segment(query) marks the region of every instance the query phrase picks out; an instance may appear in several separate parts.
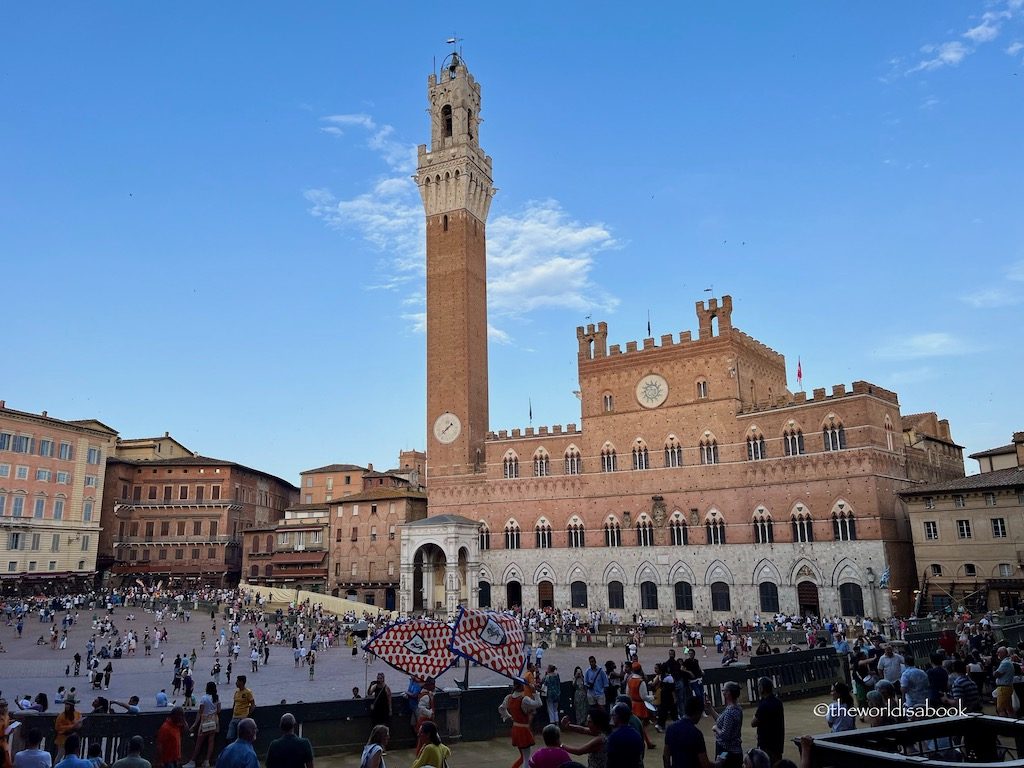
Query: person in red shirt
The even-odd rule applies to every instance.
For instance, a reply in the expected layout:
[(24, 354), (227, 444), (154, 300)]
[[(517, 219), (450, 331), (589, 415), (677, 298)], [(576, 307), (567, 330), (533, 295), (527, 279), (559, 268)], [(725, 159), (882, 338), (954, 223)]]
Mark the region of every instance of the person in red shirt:
[(182, 736), (186, 727), (186, 723), (182, 706), (177, 706), (172, 709), (170, 714), (157, 731), (156, 738), (157, 755), (159, 768), (177, 768), (181, 758), (181, 748)]

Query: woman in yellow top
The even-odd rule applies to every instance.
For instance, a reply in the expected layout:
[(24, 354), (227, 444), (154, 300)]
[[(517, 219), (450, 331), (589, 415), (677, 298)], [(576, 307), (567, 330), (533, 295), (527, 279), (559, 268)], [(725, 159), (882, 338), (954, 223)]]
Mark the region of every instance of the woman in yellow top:
[(445, 762), (451, 753), (450, 749), (441, 743), (436, 724), (431, 721), (426, 721), (421, 724), (420, 731), (421, 740), (424, 744), (411, 768), (445, 768)]

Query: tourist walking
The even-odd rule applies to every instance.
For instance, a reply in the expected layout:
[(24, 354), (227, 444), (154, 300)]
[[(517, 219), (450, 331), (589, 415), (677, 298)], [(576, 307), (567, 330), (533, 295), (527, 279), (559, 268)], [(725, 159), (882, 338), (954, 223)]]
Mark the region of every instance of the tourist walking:
[(587, 693), (587, 702), (589, 707), (598, 706), (604, 707), (606, 704), (606, 692), (609, 685), (609, 679), (606, 670), (598, 666), (594, 656), (590, 656), (588, 660), (589, 667), (584, 676)]
[(557, 672), (557, 667), (553, 664), (549, 664), (543, 681), (543, 685), (542, 689), (544, 692), (549, 723), (557, 724), (559, 721), (560, 702), (561, 694), (561, 682), (560, 677)]

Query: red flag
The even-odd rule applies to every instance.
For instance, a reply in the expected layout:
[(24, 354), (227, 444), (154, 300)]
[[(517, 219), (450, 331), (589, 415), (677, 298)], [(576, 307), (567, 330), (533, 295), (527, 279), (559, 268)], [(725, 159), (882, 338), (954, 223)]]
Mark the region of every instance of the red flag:
[(796, 377), (797, 377), (798, 384), (802, 386), (802, 378), (803, 378), (801, 361), (798, 356), (798, 365)]
[(513, 616), (492, 611), (462, 607), (452, 633), (451, 650), (454, 654), (469, 659), (510, 678), (519, 678), (526, 663), (525, 650), (525, 633), (519, 621)]
[(364, 644), (363, 648), (401, 672), (424, 679), (437, 677), (458, 662), (449, 648), (452, 637), (452, 628), (443, 622), (424, 618), (397, 622), (385, 627)]

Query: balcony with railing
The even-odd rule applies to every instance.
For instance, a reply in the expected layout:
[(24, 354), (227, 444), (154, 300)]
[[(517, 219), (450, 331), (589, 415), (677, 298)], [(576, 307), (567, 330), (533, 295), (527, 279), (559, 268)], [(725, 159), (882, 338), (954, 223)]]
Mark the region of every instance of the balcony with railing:
[(138, 546), (204, 546), (237, 545), (241, 543), (240, 538), (227, 535), (210, 536), (201, 534), (193, 535), (160, 535), (153, 534), (149, 535), (121, 537), (113, 546), (117, 547)]

